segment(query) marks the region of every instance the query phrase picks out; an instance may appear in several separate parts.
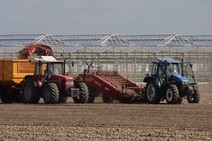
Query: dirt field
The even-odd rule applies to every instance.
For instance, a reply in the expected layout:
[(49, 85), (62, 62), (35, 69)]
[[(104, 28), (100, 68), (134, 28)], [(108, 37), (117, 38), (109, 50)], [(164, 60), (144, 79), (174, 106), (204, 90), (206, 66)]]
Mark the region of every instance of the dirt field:
[[(209, 92), (204, 92), (201, 96), (201, 102), (198, 104), (188, 104), (186, 100), (184, 100), (183, 104), (177, 105), (160, 104), (156, 105), (144, 104), (122, 104), (118, 103), (110, 104), (104, 104), (99, 100), (93, 104), (74, 104), (70, 98), (69, 102), (66, 104), (46, 105), (42, 103), (36, 105), (26, 104), (0, 104), (0, 109), (1, 113), (0, 118), (0, 140), (102, 140), (146, 140), (144, 141), (152, 140), (171, 141), (188, 140), (192, 141), (197, 140), (212, 140), (212, 94)], [(206, 86), (203, 90), (208, 88)]]

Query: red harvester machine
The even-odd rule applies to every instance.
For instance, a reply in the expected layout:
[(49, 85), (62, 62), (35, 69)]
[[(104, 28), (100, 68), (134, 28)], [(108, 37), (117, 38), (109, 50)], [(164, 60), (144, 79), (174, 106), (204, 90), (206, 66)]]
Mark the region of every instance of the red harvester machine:
[(100, 71), (88, 72), (85, 70), (83, 74), (79, 74), (79, 75), (76, 79), (76, 80), (84, 82), (88, 87), (89, 91), (89, 98), (88, 102), (91, 103), (93, 103), (96, 97), (102, 94), (104, 103), (112, 103), (114, 99), (121, 101), (119, 102), (129, 103), (135, 101), (141, 101), (143, 98), (142, 91), (142, 87), (136, 84), (124, 77), (120, 75), (119, 75), (117, 71)]

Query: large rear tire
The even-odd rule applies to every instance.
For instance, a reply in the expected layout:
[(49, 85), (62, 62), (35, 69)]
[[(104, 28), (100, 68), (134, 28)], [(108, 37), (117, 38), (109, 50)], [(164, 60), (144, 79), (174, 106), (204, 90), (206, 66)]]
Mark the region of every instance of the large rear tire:
[(161, 95), (159, 94), (159, 90), (155, 83), (151, 81), (147, 83), (146, 90), (147, 102), (151, 104), (156, 104), (160, 103), (161, 99)]
[(45, 103), (48, 104), (54, 104), (58, 102), (59, 100), (59, 91), (57, 85), (53, 83), (46, 83), (43, 89), (43, 98)]
[(165, 97), (166, 95), (166, 100), (168, 104), (180, 104), (182, 102), (182, 98), (179, 96), (179, 92), (177, 86), (173, 84), (171, 84), (166, 88), (165, 95), (166, 93)]
[(200, 99), (200, 94), (198, 88), (198, 86), (194, 86), (194, 93), (187, 96), (188, 103), (199, 103)]
[(80, 93), (79, 97), (73, 97), (73, 101), (76, 103), (87, 103), (88, 102), (89, 92), (87, 85), (84, 83), (78, 83), (76, 86), (78, 89), (79, 87)]
[(38, 89), (35, 85), (35, 81), (31, 78), (26, 78), (24, 84), (23, 88), (22, 97), (24, 103), (34, 103), (34, 104), (39, 102), (40, 98), (39, 93), (39, 87)]

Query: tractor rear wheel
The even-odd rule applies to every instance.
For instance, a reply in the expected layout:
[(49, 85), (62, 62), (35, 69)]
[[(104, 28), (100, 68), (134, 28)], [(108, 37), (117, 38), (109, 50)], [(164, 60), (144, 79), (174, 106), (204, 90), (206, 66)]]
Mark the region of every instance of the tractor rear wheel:
[(58, 102), (59, 98), (59, 91), (57, 85), (54, 83), (46, 83), (43, 89), (43, 98), (45, 103), (48, 104), (54, 104)]
[(80, 93), (79, 97), (73, 97), (73, 101), (76, 103), (84, 103), (88, 102), (89, 91), (87, 85), (84, 83), (78, 83), (76, 86), (78, 89), (79, 87)]
[(199, 91), (197, 86), (194, 86), (194, 93), (187, 96), (188, 103), (199, 103), (200, 99), (200, 96)]
[(146, 90), (147, 102), (151, 104), (156, 104), (160, 103), (161, 99), (161, 95), (159, 94), (159, 90), (155, 83), (151, 81), (147, 83)]
[(178, 104), (182, 102), (182, 100), (180, 99), (183, 99), (179, 96), (179, 92), (177, 86), (173, 84), (171, 84), (166, 88), (165, 95), (166, 93), (165, 97), (166, 95), (166, 100), (168, 104)]
[(38, 89), (35, 85), (35, 81), (31, 78), (27, 78), (24, 83), (22, 97), (24, 103), (38, 103), (40, 99), (39, 92), (39, 87)]
[(103, 102), (106, 103), (113, 103), (113, 98), (112, 97), (105, 94), (102, 94), (103, 98)]

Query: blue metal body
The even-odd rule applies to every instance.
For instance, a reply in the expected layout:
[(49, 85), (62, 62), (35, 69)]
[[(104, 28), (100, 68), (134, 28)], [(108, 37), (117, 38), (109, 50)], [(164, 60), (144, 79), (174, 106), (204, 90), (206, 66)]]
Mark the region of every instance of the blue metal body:
[[(182, 96), (184, 96), (188, 94), (187, 89), (192, 89), (192, 85), (194, 85), (194, 83), (190, 83), (188, 78), (184, 76), (183, 77), (182, 68), (182, 64), (183, 62), (176, 60), (172, 58), (164, 58), (162, 59), (158, 59), (153, 62), (152, 61), (153, 65), (158, 65), (157, 67), (162, 64), (165, 65), (166, 65), (164, 75), (164, 80), (161, 80), (160, 76), (158, 75), (158, 67), (157, 69), (157, 74), (152, 74), (149, 76), (145, 77), (144, 82), (146, 83), (150, 82), (150, 81), (155, 83), (157, 87), (161, 94), (162, 93), (165, 91), (166, 86), (168, 86), (170, 84), (174, 84), (178, 87), (179, 91), (179, 94)], [(172, 74), (171, 76), (167, 76), (167, 64), (175, 64), (179, 65), (181, 70), (181, 74)]]

